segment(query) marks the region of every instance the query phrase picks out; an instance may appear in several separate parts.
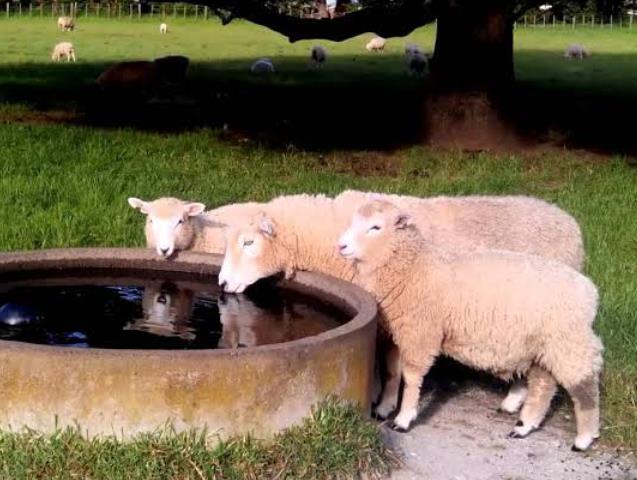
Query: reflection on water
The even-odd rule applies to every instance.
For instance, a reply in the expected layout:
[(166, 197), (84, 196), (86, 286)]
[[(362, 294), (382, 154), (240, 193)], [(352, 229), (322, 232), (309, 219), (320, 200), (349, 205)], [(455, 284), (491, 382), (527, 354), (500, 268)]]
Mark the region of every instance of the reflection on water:
[(176, 279), (172, 281), (141, 278), (47, 278), (32, 282), (0, 283), (0, 338), (52, 345), (92, 348), (199, 349), (248, 347), (289, 341), (317, 334), (337, 326), (347, 320), (344, 314), (319, 304), (315, 299), (276, 288), (253, 289), (248, 295), (222, 296), (216, 284), (216, 278), (195, 282)]

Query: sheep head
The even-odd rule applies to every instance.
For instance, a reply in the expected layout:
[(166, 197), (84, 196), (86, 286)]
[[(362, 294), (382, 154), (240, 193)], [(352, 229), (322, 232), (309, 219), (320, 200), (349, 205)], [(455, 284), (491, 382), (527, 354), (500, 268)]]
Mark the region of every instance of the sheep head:
[(145, 230), (147, 246), (156, 250), (157, 254), (167, 259), (177, 250), (186, 250), (194, 243), (195, 230), (192, 224), (192, 218), (203, 213), (205, 209), (205, 205), (201, 203), (183, 201), (175, 198), (166, 197), (151, 201), (146, 201), (132, 197), (127, 200), (131, 207), (139, 210), (147, 216)]
[(277, 234), (278, 228), (274, 221), (262, 212), (258, 212), (247, 224), (229, 227), (226, 231), (226, 250), (219, 278), (219, 284), (226, 292), (241, 293), (249, 286), (259, 280), (283, 271), (285, 268), (280, 261), (278, 239)]
[(359, 263), (384, 263), (392, 256), (395, 250), (395, 246), (400, 239), (401, 233), (411, 225), (409, 216), (389, 202), (382, 200), (373, 200), (360, 207), (354, 215), (348, 228), (341, 236), (338, 243), (338, 249), (341, 256)]

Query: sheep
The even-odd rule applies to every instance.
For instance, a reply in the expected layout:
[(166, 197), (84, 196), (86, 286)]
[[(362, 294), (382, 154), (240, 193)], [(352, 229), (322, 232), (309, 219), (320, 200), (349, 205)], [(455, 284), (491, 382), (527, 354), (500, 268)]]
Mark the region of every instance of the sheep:
[(428, 71), (429, 67), (429, 57), (422, 53), (415, 53), (407, 56), (407, 64), (410, 74), (416, 76), (422, 76)]
[(268, 58), (264, 57), (255, 61), (251, 66), (250, 69), (251, 72), (257, 74), (270, 74), (275, 73), (275, 69), (272, 60)]
[[(338, 248), (341, 256), (355, 262), (357, 275), (356, 283), (371, 292), (379, 303), (381, 325), (390, 333), (398, 348), (394, 354), (401, 366), (405, 385), (401, 408), (393, 423), (397, 430), (406, 431), (416, 416), (421, 381), (439, 355), (444, 354), (474, 368), (488, 371), (505, 380), (518, 375), (527, 375), (529, 393), (510, 437), (523, 438), (541, 425), (559, 383), (567, 390), (574, 403), (577, 429), (573, 450), (586, 450), (599, 435), (599, 375), (602, 365), (602, 344), (591, 328), (599, 305), (597, 289), (589, 279), (567, 265), (532, 255), (497, 250), (457, 254), (450, 254), (429, 244), (409, 220), (410, 216), (386, 200), (374, 200), (358, 209), (349, 226), (339, 239)], [(397, 390), (399, 379), (389, 379), (388, 385)], [(382, 399), (398, 397), (392, 391)], [(390, 409), (378, 412), (385, 417)]]
[[(259, 279), (282, 272), (289, 278), (298, 270), (309, 270), (327, 274), (349, 281), (354, 280), (353, 266), (335, 254), (333, 245), (357, 208), (371, 199), (382, 198), (395, 202), (413, 215), (414, 221), (429, 241), (438, 245), (448, 245), (460, 251), (495, 248), (540, 255), (564, 262), (580, 270), (583, 263), (583, 247), (581, 231), (576, 221), (557, 207), (538, 199), (520, 196), (504, 197), (479, 196), (422, 198), (354, 191), (345, 191), (334, 199), (323, 196), (298, 195), (291, 197), (279, 197), (266, 204), (252, 206), (253, 215), (249, 219), (250, 211), (225, 231), (226, 247), (219, 282), (227, 292), (240, 292)], [(517, 382), (499, 407), (512, 414), (520, 408), (527, 392), (523, 384)]]
[(70, 42), (61, 42), (56, 44), (53, 50), (51, 57), (52, 61), (60, 61), (63, 56), (66, 57), (67, 63), (72, 59), (74, 63), (76, 60), (75, 52), (73, 44)]
[(589, 56), (590, 54), (589, 50), (586, 47), (579, 43), (573, 43), (568, 46), (564, 53), (564, 57), (569, 59), (574, 58), (583, 59)]
[(158, 255), (165, 258), (170, 258), (176, 251), (190, 250), (208, 253), (223, 254), (225, 249), (225, 241), (222, 227), (244, 215), (252, 214), (260, 207), (257, 203), (247, 203), (224, 206), (204, 214), (205, 204), (186, 201), (171, 197), (164, 197), (151, 201), (145, 201), (131, 196), (128, 200), (129, 205), (147, 216), (145, 226), (146, 246), (155, 249)]
[(317, 68), (321, 67), (327, 60), (327, 49), (320, 45), (315, 45), (311, 48), (310, 57), (313, 67)]
[(420, 54), (425, 55), (425, 53), (423, 49), (418, 45), (414, 43), (407, 43), (405, 46), (405, 53), (406, 57), (407, 57)]
[(366, 50), (369, 51), (379, 52), (384, 50), (386, 43), (386, 39), (385, 39), (381, 37), (377, 36), (373, 38), (366, 44)]
[(75, 27), (75, 24), (73, 18), (68, 16), (60, 16), (57, 21), (57, 27), (59, 30), (66, 31), (73, 31)]
[(139, 330), (162, 336), (177, 336), (185, 340), (194, 340), (196, 336), (190, 325), (190, 321), (194, 307), (194, 291), (167, 281), (157, 284), (148, 282), (144, 287), (142, 298), (142, 304), (143, 316), (128, 323), (123, 329), (128, 330)]
[(338, 322), (332, 318), (313, 310), (302, 304), (289, 304), (274, 295), (269, 295), (267, 299), (268, 309), (262, 308), (259, 299), (242, 295), (221, 296), (217, 302), (219, 309), (222, 333), (218, 343), (218, 348), (227, 348), (250, 347), (269, 344), (281, 343), (320, 334), (325, 331), (339, 326)]
[(168, 29), (167, 24), (165, 23), (161, 23), (159, 27), (159, 30), (160, 34), (166, 34)]
[(189, 63), (189, 58), (182, 56), (169, 56), (156, 59), (152, 61), (128, 61), (118, 63), (104, 71), (97, 79), (97, 84), (104, 88), (141, 89), (151, 89), (162, 85), (171, 84), (178, 84), (184, 82), (186, 76)]

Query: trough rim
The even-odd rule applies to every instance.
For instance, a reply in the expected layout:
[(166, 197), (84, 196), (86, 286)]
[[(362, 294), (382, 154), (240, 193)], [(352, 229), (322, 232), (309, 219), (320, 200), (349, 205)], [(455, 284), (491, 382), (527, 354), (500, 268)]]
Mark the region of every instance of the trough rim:
[[(376, 325), (378, 313), (377, 304), (373, 296), (358, 286), (331, 276), (313, 272), (298, 271), (292, 280), (281, 280), (278, 285), (284, 288), (298, 291), (314, 296), (319, 295), (333, 297), (327, 302), (342, 310), (355, 310), (356, 314), (344, 324), (316, 335), (283, 343), (233, 349), (197, 349), (187, 350), (165, 349), (114, 349), (55, 346), (8, 340), (0, 340), (0, 349), (9, 349), (45, 352), (49, 354), (81, 357), (94, 356), (111, 356), (137, 358), (158, 357), (204, 358), (213, 357), (246, 357), (260, 355), (265, 352), (282, 352), (307, 351), (339, 340)], [(170, 259), (159, 258), (153, 250), (142, 248), (112, 248), (90, 247), (29, 250), (0, 253), (0, 284), (3, 275), (17, 272), (80, 268), (106, 269), (111, 268), (189, 273), (208, 275), (218, 275), (223, 259), (222, 255), (196, 252), (180, 252)]]

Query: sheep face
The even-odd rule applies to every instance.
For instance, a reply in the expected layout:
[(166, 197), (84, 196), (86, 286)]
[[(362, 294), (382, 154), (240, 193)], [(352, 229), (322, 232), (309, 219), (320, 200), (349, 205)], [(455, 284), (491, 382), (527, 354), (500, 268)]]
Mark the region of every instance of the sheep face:
[(155, 249), (158, 255), (168, 259), (176, 250), (184, 250), (190, 248), (194, 240), (195, 232), (190, 218), (199, 215), (205, 210), (205, 205), (201, 203), (192, 203), (173, 198), (161, 198), (151, 202), (132, 197), (128, 199), (129, 205), (147, 215), (145, 231), (146, 235), (147, 246)]
[(375, 200), (362, 206), (353, 217), (349, 227), (342, 235), (338, 242), (338, 250), (342, 257), (361, 263), (369, 263), (372, 259), (376, 262), (382, 262), (392, 256), (397, 236), (396, 232), (404, 229), (410, 225), (409, 217), (389, 202), (379, 200)]
[(277, 260), (276, 229), (274, 222), (262, 213), (252, 218), (248, 226), (228, 228), (226, 232), (226, 250), (219, 277), (219, 284), (226, 292), (241, 293), (249, 286), (259, 280), (278, 273), (283, 269)]

